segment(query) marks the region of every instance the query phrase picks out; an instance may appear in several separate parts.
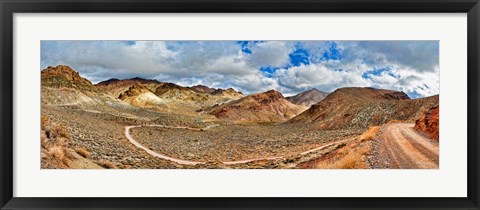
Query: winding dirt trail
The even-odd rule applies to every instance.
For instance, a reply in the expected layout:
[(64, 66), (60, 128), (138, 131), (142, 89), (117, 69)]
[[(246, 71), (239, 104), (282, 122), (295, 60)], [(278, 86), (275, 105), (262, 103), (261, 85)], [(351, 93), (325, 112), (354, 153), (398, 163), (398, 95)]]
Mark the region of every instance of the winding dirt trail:
[(383, 126), (380, 130), (379, 142), (378, 149), (377, 166), (381, 168), (391, 168), (410, 169), (414, 168), (429, 169), (439, 168), (439, 146), (438, 142), (425, 137), (416, 132), (413, 128), (415, 123), (392, 123)]
[[(128, 140), (134, 145), (139, 148), (142, 149), (152, 156), (171, 161), (175, 162), (179, 164), (189, 165), (204, 164), (204, 162), (193, 161), (178, 159), (162, 154), (153, 151), (144, 146), (136, 141), (130, 134), (130, 129), (139, 127), (143, 127), (140, 125), (136, 125), (138, 126), (126, 126), (125, 129), (125, 135)], [(196, 130), (200, 131), (200, 129), (196, 129), (187, 127), (175, 127), (171, 126), (155, 125), (145, 125), (143, 126), (153, 127), (174, 128), (185, 129)]]
[[(152, 156), (171, 161), (178, 163), (178, 164), (189, 165), (205, 164), (207, 162), (196, 161), (192, 161), (174, 158), (166, 155), (155, 152), (144, 146), (135, 140), (130, 134), (130, 129), (134, 128), (143, 127), (143, 126), (148, 127), (159, 127), (166, 128), (181, 129), (185, 129), (197, 131), (204, 131), (213, 128), (219, 125), (211, 125), (204, 128), (194, 128), (182, 126), (177, 126), (155, 125), (137, 125), (135, 126), (125, 126), (125, 135), (128, 140), (134, 145), (139, 148), (142, 149)], [(267, 157), (248, 159), (244, 160), (232, 161), (221, 161), (221, 163), (227, 165), (231, 165), (247, 163), (262, 160), (272, 160), (281, 159), (285, 156), (277, 156), (275, 157)], [(297, 153), (302, 155), (323, 149), (332, 145), (340, 143), (346, 141), (339, 141), (331, 143), (299, 153)]]

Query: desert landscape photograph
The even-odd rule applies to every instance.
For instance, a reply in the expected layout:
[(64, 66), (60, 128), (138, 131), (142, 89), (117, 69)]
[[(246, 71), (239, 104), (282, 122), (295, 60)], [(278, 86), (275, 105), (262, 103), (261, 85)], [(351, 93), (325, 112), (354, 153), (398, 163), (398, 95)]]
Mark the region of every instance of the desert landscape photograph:
[(41, 44), (41, 128), (40, 169), (439, 169), (439, 105), (440, 89), (439, 42), (434, 40), (408, 41), (347, 41), (325, 40), (313, 41), (239, 40), (217, 41), (139, 41), (135, 40), (115, 41), (89, 41), (43, 40)]

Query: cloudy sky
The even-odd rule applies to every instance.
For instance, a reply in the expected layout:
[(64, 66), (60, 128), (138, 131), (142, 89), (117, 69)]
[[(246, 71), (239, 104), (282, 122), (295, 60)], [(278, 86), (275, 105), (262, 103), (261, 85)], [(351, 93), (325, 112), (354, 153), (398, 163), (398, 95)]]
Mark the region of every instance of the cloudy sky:
[(84, 77), (95, 83), (112, 78), (124, 79), (138, 76), (188, 86), (200, 84), (218, 88), (234, 88), (248, 94), (275, 89), (288, 96), (313, 88), (329, 92), (341, 87), (372, 87), (390, 89), (403, 91), (413, 98), (428, 96), (439, 94), (439, 41), (434, 41), (41, 41), (41, 69), (61, 64), (70, 66)]

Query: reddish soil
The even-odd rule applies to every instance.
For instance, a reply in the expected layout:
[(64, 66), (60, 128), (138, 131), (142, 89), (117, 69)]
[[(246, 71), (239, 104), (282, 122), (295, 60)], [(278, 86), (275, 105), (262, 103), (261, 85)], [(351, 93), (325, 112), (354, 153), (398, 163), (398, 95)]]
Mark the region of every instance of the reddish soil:
[(415, 130), (420, 131), (425, 133), (431, 138), (437, 140), (439, 140), (439, 106), (437, 106), (430, 109), (423, 113), (423, 114), (416, 122), (414, 128)]

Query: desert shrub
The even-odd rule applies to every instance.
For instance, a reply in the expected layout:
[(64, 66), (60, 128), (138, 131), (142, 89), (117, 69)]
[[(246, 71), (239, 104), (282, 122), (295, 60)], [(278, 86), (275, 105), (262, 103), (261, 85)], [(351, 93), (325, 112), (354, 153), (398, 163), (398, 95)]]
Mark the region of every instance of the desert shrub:
[(59, 124), (51, 122), (50, 118), (45, 115), (41, 115), (41, 128), (42, 128), (40, 137), (41, 139), (42, 168), (67, 168), (71, 166), (75, 157), (72, 153), (74, 151), (68, 147), (71, 137), (69, 133), (67, 128)]
[(338, 169), (347, 169), (364, 168), (359, 160), (362, 158), (357, 155), (359, 154), (354, 154), (350, 153), (334, 163), (334, 167)]
[(91, 153), (89, 152), (84, 148), (76, 148), (75, 151), (76, 152), (83, 157), (86, 158), (90, 157)]
[(43, 133), (44, 131), (48, 139), (49, 138), (55, 138), (58, 136), (66, 138), (71, 138), (70, 134), (67, 128), (61, 125), (51, 122), (51, 121), (48, 116), (44, 115), (42, 115), (41, 118), (41, 128)]
[(72, 149), (67, 147), (64, 147), (64, 149), (65, 157), (71, 160), (75, 160), (78, 159), (78, 156), (75, 155), (75, 150)]
[(54, 157), (60, 160), (62, 160), (65, 156), (65, 155), (63, 147), (59, 146), (53, 146), (49, 148), (48, 149), (48, 153)]
[(42, 113), (41, 118), (41, 126), (42, 130), (46, 128), (45, 127), (49, 120), (49, 117), (47, 115), (43, 115)]
[(62, 163), (68, 167), (71, 167), (73, 163), (73, 159), (71, 159), (66, 156), (62, 159)]
[(370, 152), (372, 148), (369, 142), (356, 141), (340, 148), (318, 160), (316, 162), (313, 166), (313, 168), (330, 169), (359, 169), (370, 168), (367, 162), (366, 157)]
[(41, 144), (42, 148), (47, 148), (48, 146), (48, 142), (49, 144), (48, 139), (46, 135), (45, 132), (42, 132), (41, 135)]
[(117, 166), (113, 163), (109, 161), (105, 160), (101, 160), (97, 161), (97, 164), (104, 168), (109, 169), (117, 169)]
[(375, 139), (376, 135), (380, 128), (379, 126), (372, 126), (359, 137), (359, 140), (362, 141), (372, 140)]
[(71, 138), (70, 134), (67, 128), (63, 126), (59, 125), (55, 125), (52, 129), (53, 129), (53, 133), (58, 134), (58, 136), (66, 138)]

